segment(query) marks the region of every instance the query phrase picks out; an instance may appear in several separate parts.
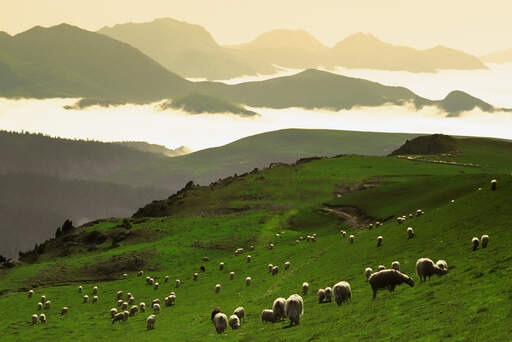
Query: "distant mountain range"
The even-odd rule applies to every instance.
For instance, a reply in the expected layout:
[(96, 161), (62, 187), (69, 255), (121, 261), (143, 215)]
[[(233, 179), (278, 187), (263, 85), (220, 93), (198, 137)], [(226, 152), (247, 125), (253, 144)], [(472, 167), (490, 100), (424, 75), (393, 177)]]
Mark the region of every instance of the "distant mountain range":
[(175, 149), (170, 149), (162, 145), (155, 144), (151, 144), (146, 142), (140, 141), (122, 141), (113, 143), (128, 147), (133, 148), (140, 151), (153, 153), (163, 155), (170, 157), (173, 157), (188, 154), (192, 152), (189, 148), (185, 146), (181, 146)]
[(512, 48), (508, 49), (494, 52), (480, 57), (481, 60), (488, 63), (507, 63), (512, 62)]
[[(496, 110), (493, 106), (462, 92), (441, 101), (427, 100), (402, 87), (392, 87), (373, 82), (310, 69), (291, 76), (274, 78), (269, 80), (230, 85), (213, 82), (190, 82), (171, 72), (132, 46), (101, 34), (87, 31), (69, 25), (63, 24), (48, 28), (36, 27), (12, 37), (6, 34), (0, 35), (0, 96), (44, 98), (59, 97), (81, 98), (80, 102), (66, 108), (77, 109), (96, 104), (105, 106), (126, 103), (147, 103), (171, 99), (163, 107), (179, 108), (192, 113), (225, 112), (246, 116), (256, 114), (242, 106), (277, 108), (299, 107), (311, 109), (318, 108), (330, 110), (349, 109), (362, 106), (379, 106), (387, 104), (399, 105), (410, 102), (421, 108), (426, 105), (436, 106), (451, 115), (477, 107), (487, 111)], [(293, 39), (289, 44), (304, 46), (315, 45), (310, 36), (303, 44), (299, 44), (300, 38)], [(257, 40), (259, 45), (270, 44), (268, 38)]]

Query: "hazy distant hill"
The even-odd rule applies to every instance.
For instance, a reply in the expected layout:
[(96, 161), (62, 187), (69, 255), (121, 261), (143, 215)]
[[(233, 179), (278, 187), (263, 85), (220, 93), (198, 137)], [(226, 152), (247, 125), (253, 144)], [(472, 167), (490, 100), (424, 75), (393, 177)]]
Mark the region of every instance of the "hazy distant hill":
[(169, 157), (173, 157), (188, 154), (192, 152), (189, 148), (185, 146), (181, 146), (175, 149), (170, 149), (162, 145), (155, 144), (151, 144), (146, 142), (140, 141), (122, 141), (120, 142), (114, 142), (114, 143), (136, 149), (145, 152), (149, 152), (164, 155)]
[(512, 49), (507, 49), (505, 50), (497, 51), (480, 57), (482, 61), (490, 63), (507, 63), (512, 62)]
[(193, 93), (189, 95), (172, 100), (166, 101), (159, 106), (160, 110), (175, 109), (180, 109), (192, 114), (209, 113), (229, 113), (244, 116), (254, 116), (259, 114), (246, 109), (239, 105), (232, 104), (226, 101), (205, 95)]
[(218, 45), (209, 32), (199, 25), (195, 25), (169, 18), (161, 18), (151, 22), (119, 24), (112, 27), (104, 27), (97, 32), (132, 45), (168, 69), (184, 77), (196, 77), (210, 79), (227, 79), (243, 75), (269, 74), (277, 71), (272, 65), (258, 60), (249, 54), (244, 54)]

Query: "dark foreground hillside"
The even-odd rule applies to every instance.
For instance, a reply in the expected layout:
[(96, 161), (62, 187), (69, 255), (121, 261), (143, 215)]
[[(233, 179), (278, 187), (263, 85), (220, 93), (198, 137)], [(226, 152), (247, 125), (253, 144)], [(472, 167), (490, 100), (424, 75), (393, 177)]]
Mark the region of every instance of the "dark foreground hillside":
[[(508, 275), (512, 270), (508, 243), (512, 237), (509, 227), (512, 189), (510, 174), (512, 160), (502, 154), (510, 150), (510, 143), (486, 140), (483, 149), (471, 139), (458, 141), (458, 154), (441, 157), (453, 163), (436, 163), (436, 156), (414, 159), (387, 157), (342, 156), (265, 169), (242, 176), (228, 178), (209, 186), (191, 185), (168, 200), (150, 204), (162, 211), (148, 217), (102, 220), (76, 229), (49, 243), (36, 260), (0, 272), (0, 306), (9, 314), (0, 316), (0, 337), (2, 341), (63, 340), (89, 341), (95, 339), (152, 341), (170, 339), (183, 341), (224, 340), (234, 341), (375, 340), (507, 341), (512, 331), (504, 322), (512, 317), (509, 302), (512, 297)], [(271, 308), (273, 299), (300, 292), (304, 280), (310, 284), (310, 293), (304, 296), (304, 313), (298, 326), (286, 328), (289, 322), (261, 323), (261, 310)], [(154, 330), (146, 331), (145, 319), (152, 312), (137, 313), (125, 322), (112, 324), (109, 311), (114, 306), (117, 290), (133, 293), (137, 303), (160, 298), (162, 306)], [(394, 259), (401, 263), (401, 271), (415, 279), (415, 286), (399, 285), (394, 293), (379, 291), (375, 300), (363, 274), (364, 267), (389, 266)], [(229, 315), (239, 305), (245, 306), (246, 316), (239, 331), (228, 328), (221, 336), (216, 333), (210, 321), (210, 310), (216, 305)], [(352, 289), (352, 302), (338, 306), (334, 303), (318, 304), (316, 289), (334, 285), (341, 280), (349, 281)], [(447, 260), (449, 274), (421, 282), (415, 274), (415, 261), (421, 257)], [(43, 293), (51, 302), (51, 308), (45, 311), (48, 323), (29, 324), (31, 316), (38, 311), (36, 305)], [(490, 235), (489, 247), (471, 251), (471, 238)], [(92, 297), (92, 286), (99, 286), (98, 303), (82, 303), (84, 293)], [(163, 300), (172, 291), (176, 291), (176, 304), (170, 307), (163, 306)], [(269, 263), (280, 266), (279, 274), (272, 276), (266, 271)], [(340, 235), (340, 228), (355, 236), (353, 245)], [(160, 285), (158, 289), (146, 284), (145, 276), (153, 277)], [(317, 233), (317, 242), (305, 242), (299, 238)], [(415, 238), (407, 239), (406, 227), (414, 227)], [(490, 179), (498, 179), (497, 191), (491, 191)], [(72, 242), (62, 258), (63, 241)], [(384, 224), (369, 231), (368, 225), (378, 221)], [(237, 257), (232, 252), (241, 246), (246, 251)], [(408, 219), (399, 225), (395, 218), (404, 214)], [(426, 214), (409, 218), (420, 207)], [(67, 314), (59, 315), (62, 306), (70, 308)], [(175, 288), (174, 279), (182, 279), (181, 287)], [(383, 244), (378, 248), (376, 238), (383, 236)], [(145, 270), (143, 278), (135, 276), (139, 269)], [(33, 298), (26, 297), (29, 288), (35, 291)], [(246, 276), (253, 278), (250, 287), (245, 284)], [(284, 261), (291, 261), (290, 269), (284, 270)], [(215, 294), (215, 284), (221, 284), (221, 291)], [(197, 282), (192, 279), (193, 272), (199, 272)], [(83, 293), (77, 293), (78, 284), (84, 287)], [(219, 270), (219, 262), (225, 262), (224, 270)], [(272, 250), (267, 247), (270, 241), (276, 245)], [(250, 264), (246, 259), (248, 253), (252, 256)], [(201, 262), (206, 255), (210, 261)], [(235, 272), (231, 281), (229, 272)]]

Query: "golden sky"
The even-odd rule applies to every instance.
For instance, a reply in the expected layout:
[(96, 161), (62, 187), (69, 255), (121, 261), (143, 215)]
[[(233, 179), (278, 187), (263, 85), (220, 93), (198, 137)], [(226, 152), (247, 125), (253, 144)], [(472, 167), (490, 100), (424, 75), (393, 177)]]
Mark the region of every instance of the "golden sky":
[(478, 55), (500, 49), (512, 48), (512, 16), (512, 0), (316, 0), (312, 1), (298, 0), (18, 0), (0, 0), (0, 31), (16, 34), (36, 25), (49, 26), (65, 22), (91, 30), (96, 30), (103, 26), (127, 22), (142, 22), (161, 17), (170, 17), (204, 26), (220, 44), (231, 44), (245, 42), (265, 31), (278, 28), (305, 29), (329, 46), (355, 32), (366, 32), (374, 34), (383, 40), (397, 44), (426, 48), (440, 44), (470, 52)]

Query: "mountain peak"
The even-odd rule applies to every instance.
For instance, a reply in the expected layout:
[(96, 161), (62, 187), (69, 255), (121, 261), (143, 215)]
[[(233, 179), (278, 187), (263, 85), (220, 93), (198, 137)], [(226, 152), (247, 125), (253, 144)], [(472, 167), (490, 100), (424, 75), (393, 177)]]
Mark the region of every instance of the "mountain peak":
[(380, 40), (375, 36), (369, 33), (358, 32), (348, 36), (342, 41), (345, 42), (351, 42), (370, 43), (382, 43), (382, 41)]
[(276, 29), (262, 33), (251, 42), (247, 44), (259, 48), (278, 48), (289, 47), (307, 49), (309, 50), (314, 49), (322, 49), (326, 48), (324, 45), (308, 32), (304, 30)]

